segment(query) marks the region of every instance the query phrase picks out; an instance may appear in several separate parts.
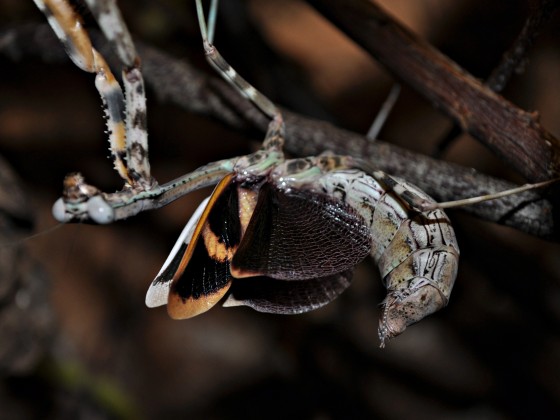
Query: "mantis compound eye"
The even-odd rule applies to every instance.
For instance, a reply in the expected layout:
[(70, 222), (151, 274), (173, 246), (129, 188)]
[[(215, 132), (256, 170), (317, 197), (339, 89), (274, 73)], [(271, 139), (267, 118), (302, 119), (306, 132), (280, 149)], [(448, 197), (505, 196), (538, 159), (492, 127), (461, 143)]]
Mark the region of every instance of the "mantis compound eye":
[[(87, 201), (87, 212), (89, 216), (92, 221), (98, 224), (108, 224), (114, 222), (114, 212), (112, 208), (101, 196), (98, 195), (91, 198)], [(54, 207), (53, 210), (54, 213)]]
[(61, 223), (65, 223), (69, 222), (72, 218), (70, 214), (66, 212), (66, 206), (64, 202), (63, 198), (59, 198), (54, 204), (52, 208), (52, 212), (53, 216), (57, 221)]

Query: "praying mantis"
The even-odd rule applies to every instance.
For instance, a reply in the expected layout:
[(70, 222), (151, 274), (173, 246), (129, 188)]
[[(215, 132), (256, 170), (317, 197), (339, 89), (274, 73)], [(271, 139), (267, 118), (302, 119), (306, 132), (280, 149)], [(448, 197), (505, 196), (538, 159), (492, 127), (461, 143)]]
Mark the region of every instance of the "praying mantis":
[[(452, 226), (442, 209), (489, 199), (485, 197), (450, 203), (437, 203), (414, 185), (377, 170), (358, 158), (331, 154), (287, 160), (283, 153), (285, 125), (280, 111), (274, 104), (238, 75), (221, 56), (213, 44), (217, 2), (213, 2), (206, 20), (200, 0), (196, 2), (204, 50), (209, 63), (246, 98), (271, 120), (262, 148), (253, 154), (210, 163), (187, 175), (161, 185), (151, 176), (148, 154), (145, 96), (138, 55), (116, 3), (110, 0), (88, 0), (87, 3), (105, 36), (113, 46), (122, 62), (124, 94), (104, 59), (93, 47), (75, 12), (66, 1), (35, 0), (77, 66), (96, 75), (96, 87), (105, 103), (111, 155), (115, 168), (126, 185), (121, 191), (109, 195), (86, 183), (81, 174), (71, 174), (65, 179), (63, 197), (52, 206), (55, 218), (64, 223), (90, 221), (105, 225), (146, 210), (159, 208), (199, 188), (216, 185), (211, 196), (201, 204), (183, 231), (170, 255), (148, 290), (146, 304), (151, 307), (166, 305), (172, 318), (187, 318), (203, 313), (221, 301), (227, 306), (247, 305), (260, 311), (285, 314), (307, 312), (329, 303), (350, 285), (353, 268), (370, 254), (376, 262), (388, 292), (378, 332), (382, 346), (409, 326), (447, 305), (458, 269), (459, 249)], [(507, 194), (546, 185), (542, 183), (522, 187)]]

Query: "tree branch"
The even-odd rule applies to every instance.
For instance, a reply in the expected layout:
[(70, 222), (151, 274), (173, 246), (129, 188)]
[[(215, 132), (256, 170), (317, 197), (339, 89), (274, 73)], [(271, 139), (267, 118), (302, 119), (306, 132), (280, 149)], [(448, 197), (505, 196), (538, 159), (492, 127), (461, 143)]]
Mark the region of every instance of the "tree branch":
[(435, 106), (449, 116), (464, 130), (479, 140), (530, 181), (545, 180), (560, 175), (560, 142), (538, 123), (538, 114), (524, 111), (494, 92), (429, 44), (418, 38), (394, 20), (370, 0), (307, 0), (315, 8), (390, 70), (394, 76), (417, 91)]
[[(487, 86), (493, 91), (498, 93), (502, 91), (508, 83), (515, 72), (519, 70), (526, 58), (528, 53), (545, 24), (549, 21), (555, 11), (560, 5), (559, 0), (532, 0), (529, 14), (524, 24), (522, 29), (508, 50), (504, 53), (499, 63), (493, 70), (487, 79), (484, 83)], [(444, 152), (462, 132), (461, 128), (455, 123), (445, 136), (438, 143), (437, 147), (432, 156), (438, 158), (442, 156)]]
[(559, 0), (531, 0), (529, 15), (526, 20), (521, 31), (509, 49), (504, 53), (500, 62), (492, 72), (485, 83), (487, 86), (495, 92), (501, 92), (509, 81), (514, 72), (518, 71), (535, 41), (544, 26), (550, 19), (560, 4)]
[[(438, 200), (445, 201), (497, 192), (513, 187), (513, 184), (478, 173), (471, 169), (437, 160), (378, 141), (372, 143), (367, 141), (364, 136), (337, 128), (328, 123), (304, 117), (284, 110), (287, 128), (286, 139), (286, 150), (296, 156), (314, 155), (329, 150), (338, 154), (348, 154), (364, 158), (383, 171), (410, 180)], [(211, 116), (236, 129), (256, 128), (264, 133), (270, 120), (265, 117), (226, 83), (216, 77), (210, 77), (200, 72), (183, 60), (177, 60), (155, 49), (136, 43), (143, 62), (143, 71), (146, 81), (161, 101), (171, 102), (187, 110)], [(536, 236), (557, 240), (559, 236), (552, 204), (534, 191), (463, 208), (483, 219), (507, 225)], [(13, 57), (40, 56), (50, 62), (68, 60), (61, 46), (46, 25), (41, 25), (0, 32), (0, 53)], [(109, 52), (102, 48), (103, 55), (110, 56)]]

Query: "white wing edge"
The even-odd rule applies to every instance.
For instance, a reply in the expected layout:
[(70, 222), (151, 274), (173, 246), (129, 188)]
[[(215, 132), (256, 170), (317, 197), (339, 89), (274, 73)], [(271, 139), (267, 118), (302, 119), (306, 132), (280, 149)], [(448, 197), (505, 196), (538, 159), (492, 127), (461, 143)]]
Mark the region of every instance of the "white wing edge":
[(183, 229), (179, 237), (159, 272), (151, 284), (147, 292), (145, 302), (147, 307), (152, 308), (162, 306), (167, 304), (169, 291), (171, 284), (172, 278), (166, 279), (161, 279), (160, 276), (167, 268), (177, 255), (182, 245), (187, 244), (191, 241), (195, 229), (198, 222), (201, 217), (203, 212), (207, 205), (210, 197), (206, 197), (201, 203), (195, 211), (188, 222)]

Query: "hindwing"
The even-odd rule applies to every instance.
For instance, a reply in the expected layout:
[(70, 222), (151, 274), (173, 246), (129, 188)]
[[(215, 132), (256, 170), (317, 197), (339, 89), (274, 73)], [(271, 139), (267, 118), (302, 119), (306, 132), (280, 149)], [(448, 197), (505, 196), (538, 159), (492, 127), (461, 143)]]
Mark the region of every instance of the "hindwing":
[(146, 300), (148, 306), (159, 306), (167, 303), (170, 316), (179, 319), (190, 318), (206, 311), (228, 294), (224, 306), (246, 305), (262, 312), (289, 314), (302, 313), (321, 307), (334, 299), (349, 286), (352, 274), (351, 269), (368, 255), (371, 245), (369, 229), (354, 209), (342, 201), (320, 194), (304, 190), (285, 192), (266, 182), (259, 188), (244, 188), (234, 181), (234, 175), (228, 175), (217, 186), (209, 199), (199, 207), (185, 228), (166, 263), (150, 287)]
[(283, 191), (270, 184), (264, 184), (259, 193), (257, 203), (245, 234), (233, 258), (230, 269), (233, 276), (237, 278), (264, 276), (284, 280), (302, 280), (328, 277), (352, 268), (360, 262), (369, 254), (371, 247), (370, 232), (364, 220), (354, 209), (344, 202), (309, 190), (299, 190)]
[(248, 278), (234, 281), (229, 291), (228, 296), (223, 305), (224, 307), (239, 306), (247, 306), (260, 312), (279, 314), (298, 314), (317, 309), (329, 303), (340, 295), (350, 284), (352, 276), (352, 270), (348, 270), (341, 273), (331, 276), (300, 281), (290, 281), (261, 277)]

